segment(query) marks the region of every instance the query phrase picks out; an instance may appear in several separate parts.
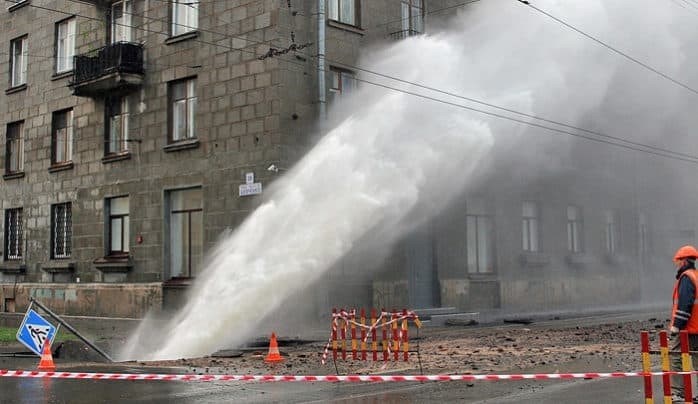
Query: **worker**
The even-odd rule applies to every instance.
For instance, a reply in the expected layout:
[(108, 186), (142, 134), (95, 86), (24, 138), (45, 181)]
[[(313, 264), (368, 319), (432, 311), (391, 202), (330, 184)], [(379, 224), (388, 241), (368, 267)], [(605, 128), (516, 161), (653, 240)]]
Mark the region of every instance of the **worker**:
[[(698, 257), (698, 250), (689, 244), (678, 249), (673, 260), (677, 269), (675, 286), (673, 292), (673, 302), (670, 327), (670, 331), (672, 338), (672, 351), (680, 351), (680, 345), (679, 332), (685, 330), (688, 334), (690, 351), (698, 351), (698, 304), (694, 304), (698, 296), (698, 271), (696, 271), (695, 262)], [(684, 398), (684, 390), (683, 375), (673, 375), (671, 380), (672, 394), (672, 402), (686, 402)], [(681, 355), (672, 355), (672, 370), (682, 371)], [(698, 363), (698, 358), (695, 354), (691, 354), (693, 370)], [(698, 402), (691, 397), (689, 401)], [(693, 389), (694, 395), (697, 390)]]

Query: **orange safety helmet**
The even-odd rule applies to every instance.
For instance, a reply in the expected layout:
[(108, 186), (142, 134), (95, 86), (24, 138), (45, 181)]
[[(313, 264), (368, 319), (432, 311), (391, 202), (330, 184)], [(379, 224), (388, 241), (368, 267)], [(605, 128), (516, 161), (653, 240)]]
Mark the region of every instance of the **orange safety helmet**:
[(698, 250), (694, 247), (690, 245), (686, 245), (679, 248), (675, 254), (674, 259), (674, 261), (677, 261), (682, 260), (688, 258), (698, 258)]

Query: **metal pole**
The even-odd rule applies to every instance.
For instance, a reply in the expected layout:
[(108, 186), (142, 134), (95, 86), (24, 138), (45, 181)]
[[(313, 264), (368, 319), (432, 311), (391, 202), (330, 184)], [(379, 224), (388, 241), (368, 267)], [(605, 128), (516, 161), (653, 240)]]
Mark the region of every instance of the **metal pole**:
[(32, 297), (30, 297), (31, 303), (34, 303), (43, 310), (50, 316), (57, 321), (86, 344), (110, 362), (114, 362), (114, 360), (107, 354), (80, 334), (80, 333), (45, 306), (41, 303)]

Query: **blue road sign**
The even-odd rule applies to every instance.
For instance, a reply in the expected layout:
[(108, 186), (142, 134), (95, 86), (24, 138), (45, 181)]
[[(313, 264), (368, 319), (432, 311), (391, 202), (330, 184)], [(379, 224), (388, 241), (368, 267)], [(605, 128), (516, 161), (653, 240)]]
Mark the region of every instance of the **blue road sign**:
[(18, 331), (16, 336), (18, 341), (24, 345), (37, 355), (41, 356), (44, 343), (47, 339), (52, 343), (56, 333), (56, 328), (32, 309), (29, 308)]

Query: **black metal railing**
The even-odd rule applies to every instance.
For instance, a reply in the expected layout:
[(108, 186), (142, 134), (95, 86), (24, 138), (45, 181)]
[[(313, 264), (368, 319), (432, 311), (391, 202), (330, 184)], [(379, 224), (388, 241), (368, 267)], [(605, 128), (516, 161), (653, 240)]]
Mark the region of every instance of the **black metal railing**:
[(118, 42), (95, 50), (85, 54), (74, 56), (74, 60), (73, 85), (96, 79), (114, 73), (124, 73), (143, 74), (143, 46), (139, 44), (126, 42)]
[(392, 39), (397, 40), (404, 39), (409, 37), (418, 35), (423, 34), (420, 32), (412, 29), (408, 29), (406, 30), (402, 30), (394, 32), (393, 32), (389, 34)]

